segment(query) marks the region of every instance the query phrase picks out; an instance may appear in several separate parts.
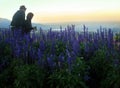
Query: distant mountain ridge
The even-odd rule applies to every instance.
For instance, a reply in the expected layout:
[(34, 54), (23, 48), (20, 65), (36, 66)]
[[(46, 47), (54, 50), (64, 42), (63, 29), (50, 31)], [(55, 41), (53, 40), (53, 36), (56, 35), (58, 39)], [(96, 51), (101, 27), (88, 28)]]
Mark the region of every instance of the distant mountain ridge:
[(9, 28), (10, 24), (11, 21), (7, 19), (4, 18), (0, 18), (0, 28)]
[[(9, 28), (10, 26), (11, 20), (6, 19), (4, 18), (0, 18), (0, 28)], [(48, 29), (49, 27), (49, 26), (37, 23), (32, 23), (32, 25), (37, 27), (39, 30), (40, 27), (44, 29)]]
[[(85, 24), (89, 31), (95, 31), (100, 28), (101, 25), (103, 29), (104, 28), (108, 28), (106, 29), (111, 28), (114, 33), (120, 32), (120, 22), (97, 22), (99, 23), (93, 22), (94, 23), (90, 22), (72, 22), (74, 23), (70, 22), (72, 23), (51, 23), (47, 24), (33, 23), (32, 24), (33, 27), (36, 26), (38, 30), (41, 28), (44, 30), (49, 30), (51, 28), (54, 30), (60, 30), (60, 26), (62, 26), (62, 29), (65, 29), (67, 26), (68, 25), (74, 24), (75, 26), (75, 30), (78, 31), (83, 31), (83, 24)], [(0, 28), (9, 28), (10, 27), (10, 23), (12, 21), (4, 18), (0, 18)]]

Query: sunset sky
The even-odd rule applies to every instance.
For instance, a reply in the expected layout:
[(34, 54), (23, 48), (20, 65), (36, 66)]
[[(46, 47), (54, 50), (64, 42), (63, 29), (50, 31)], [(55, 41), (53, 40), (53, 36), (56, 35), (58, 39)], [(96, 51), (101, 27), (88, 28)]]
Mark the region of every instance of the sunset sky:
[(33, 22), (46, 23), (66, 22), (70, 22), (91, 21), (120, 21), (120, 0), (0, 0), (0, 18), (6, 18), (10, 20), (11, 20), (14, 13), (19, 9), (20, 5), (25, 5), (27, 7), (26, 14), (26, 16), (28, 12), (32, 12), (34, 13)]

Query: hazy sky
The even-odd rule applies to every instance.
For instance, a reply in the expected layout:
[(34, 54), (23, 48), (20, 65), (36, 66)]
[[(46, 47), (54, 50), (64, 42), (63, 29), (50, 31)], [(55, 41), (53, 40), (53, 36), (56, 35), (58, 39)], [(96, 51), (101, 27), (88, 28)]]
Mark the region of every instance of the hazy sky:
[(47, 23), (60, 22), (65, 22), (82, 21), (120, 21), (120, 0), (0, 0), (0, 18), (6, 18), (11, 20), (14, 13), (19, 9), (20, 5), (25, 5), (27, 7), (26, 14), (26, 16), (28, 12), (32, 12), (34, 13), (33, 22)]

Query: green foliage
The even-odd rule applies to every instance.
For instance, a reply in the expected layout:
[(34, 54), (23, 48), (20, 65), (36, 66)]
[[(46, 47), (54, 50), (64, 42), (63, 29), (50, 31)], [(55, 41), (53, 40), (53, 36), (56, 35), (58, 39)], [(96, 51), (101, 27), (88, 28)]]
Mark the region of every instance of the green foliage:
[(118, 65), (117, 67), (112, 64), (111, 65), (111, 70), (109, 70), (106, 77), (105, 76), (105, 81), (104, 79), (101, 83), (101, 88), (120, 88), (120, 66)]
[(0, 88), (13, 88), (13, 84), (12, 83), (14, 82), (14, 78), (12, 73), (12, 69), (8, 68), (7, 69), (3, 69), (5, 70), (1, 72), (0, 75)]
[(11, 83), (14, 79), (13, 78), (12, 71), (10, 67), (11, 61), (12, 61), (12, 57), (11, 56), (12, 52), (11, 48), (9, 44), (2, 41), (0, 41), (0, 88), (3, 88), (8, 87), (6, 88), (11, 88), (12, 83), (11, 85)]
[(108, 52), (104, 49), (98, 49), (95, 53), (91, 60), (90, 61), (90, 65), (93, 71), (94, 69), (94, 72), (98, 72), (95, 74), (102, 73), (100, 72), (105, 73), (102, 71), (105, 71), (109, 68), (106, 68), (110, 66), (108, 66), (110, 62), (110, 57), (109, 59), (107, 58), (106, 60), (106, 52)]
[(85, 45), (82, 41), (80, 44), (80, 48), (82, 52), (82, 54), (83, 54), (85, 47)]
[(71, 73), (68, 68), (69, 67), (59, 70), (58, 72), (58, 70), (54, 72), (50, 75), (48, 79), (49, 79), (48, 83), (50, 86), (50, 88), (54, 88), (52, 87), (59, 88), (79, 88), (77, 87), (82, 88), (87, 88), (87, 87), (83, 79), (86, 74), (85, 70), (86, 66), (84, 62), (81, 58), (77, 58), (75, 62), (72, 66)]
[(101, 48), (103, 49), (98, 49), (94, 54), (94, 55), (90, 61), (89, 62), (91, 68), (90, 73), (91, 76), (94, 81), (96, 81), (96, 83), (99, 87), (100, 85), (100, 83), (104, 80), (108, 73), (111, 69), (112, 59), (113, 59), (111, 55), (108, 57), (107, 56), (107, 52), (108, 52), (106, 48)]
[(49, 80), (48, 84), (50, 85), (50, 88), (54, 88), (52, 87), (59, 88), (74, 88), (78, 87), (83, 88), (87, 88), (87, 87), (84, 82), (81, 78), (81, 76), (69, 73), (70, 72), (66, 69), (67, 70), (61, 70), (57, 72), (57, 71), (52, 74), (49, 76)]
[(77, 57), (73, 65), (73, 70), (72, 71), (74, 74), (83, 76), (87, 74), (86, 72), (86, 68), (89, 66), (87, 66), (83, 57)]
[(40, 44), (38, 43), (40, 42), (35, 42), (31, 45), (36, 49), (38, 49)]
[[(0, 78), (0, 88), (13, 88), (14, 84), (13, 85), (15, 78), (14, 68), (17, 66), (19, 66), (23, 65), (23, 61), (20, 59), (11, 58), (7, 58), (8, 60), (6, 61), (9, 61), (9, 64), (5, 65), (6, 66), (2, 69), (5, 69), (1, 71)], [(5, 58), (4, 57), (4, 59), (5, 59)]]
[(114, 39), (115, 37), (116, 42), (119, 42), (120, 40), (120, 33), (116, 33)]
[(0, 42), (0, 56), (8, 56), (12, 54), (12, 53), (11, 50), (12, 52), (10, 45), (4, 42)]
[[(0, 88), (90, 88), (120, 88), (120, 68), (119, 63), (115, 64), (114, 65), (114, 60), (117, 59), (120, 63), (119, 46), (115, 46), (107, 47), (111, 45), (113, 45), (112, 44), (109, 37), (107, 40), (107, 34), (106, 37), (101, 35), (97, 37), (98, 36), (90, 37), (92, 38), (88, 41), (84, 35), (84, 40), (82, 37), (80, 40), (76, 37), (75, 39), (78, 39), (76, 45), (72, 44), (74, 42), (71, 35), (70, 39), (66, 34), (62, 36), (62, 34), (61, 33), (61, 39), (59, 39), (57, 35), (54, 35), (57, 37), (55, 37), (51, 35), (50, 38), (44, 40), (44, 38), (43, 37), (47, 38), (47, 36), (44, 36), (42, 34), (36, 38), (39, 40), (32, 40), (35, 42), (29, 42), (28, 43), (29, 39), (25, 39), (18, 41), (9, 41), (15, 38), (12, 37), (7, 39), (8, 35), (7, 37), (3, 36), (3, 38), (1, 35), (2, 40), (0, 40)], [(14, 57), (15, 56), (13, 52), (17, 51), (13, 49), (12, 51), (11, 46), (15, 43), (19, 45), (15, 45), (18, 49), (20, 55), (19, 59)], [(120, 35), (116, 35), (115, 40), (115, 41), (119, 43), (115, 45), (119, 45)], [(68, 37), (64, 39), (67, 41), (61, 40), (64, 37)], [(34, 63), (28, 63), (32, 61), (30, 60), (34, 60)], [(75, 51), (74, 50), (78, 48), (80, 49)], [(23, 46), (26, 44), (25, 48)], [(75, 46), (73, 50), (73, 45)], [(79, 45), (78, 46), (78, 42), (79, 40)], [(11, 42), (15, 42), (12, 44), (11, 43)], [(39, 66), (37, 65), (35, 64), (39, 64)], [(95, 39), (93, 38), (96, 37)], [(105, 37), (104, 39), (102, 38)]]
[(14, 84), (16, 88), (42, 88), (44, 79), (44, 74), (42, 69), (41, 69), (36, 65), (24, 65), (20, 66), (16, 66), (14, 70), (15, 70), (15, 74), (16, 78)]
[(57, 56), (60, 55), (61, 52), (64, 52), (65, 53), (66, 46), (65, 45), (62, 41), (57, 41), (55, 47), (55, 52)]
[(45, 54), (50, 54), (51, 50), (51, 48), (52, 44), (50, 43), (46, 43), (46, 48), (45, 52), (44, 50)]

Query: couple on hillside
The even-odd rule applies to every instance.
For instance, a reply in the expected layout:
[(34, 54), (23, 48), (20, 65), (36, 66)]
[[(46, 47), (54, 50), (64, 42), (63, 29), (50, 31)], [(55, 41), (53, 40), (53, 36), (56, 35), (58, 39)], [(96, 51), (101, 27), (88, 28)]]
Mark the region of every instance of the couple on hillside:
[(13, 30), (22, 29), (22, 33), (26, 33), (24, 34), (30, 33), (31, 30), (36, 29), (36, 27), (32, 27), (32, 25), (31, 21), (34, 15), (32, 12), (30, 12), (27, 14), (26, 21), (25, 18), (25, 14), (26, 8), (23, 4), (22, 6), (20, 6), (19, 10), (14, 14), (11, 22), (11, 29)]

